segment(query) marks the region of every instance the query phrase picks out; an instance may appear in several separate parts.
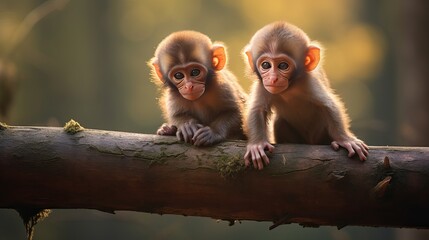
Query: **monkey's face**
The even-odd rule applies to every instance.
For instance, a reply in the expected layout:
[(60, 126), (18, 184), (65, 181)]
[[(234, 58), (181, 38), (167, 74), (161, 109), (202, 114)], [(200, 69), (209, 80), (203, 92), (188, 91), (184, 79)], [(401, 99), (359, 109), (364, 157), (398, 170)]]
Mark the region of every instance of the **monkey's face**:
[(196, 62), (192, 62), (182, 65), (177, 65), (171, 68), (169, 72), (168, 71), (168, 76), (171, 82), (175, 85), (182, 96), (186, 99), (192, 101), (196, 100), (202, 96), (205, 91), (206, 80), (208, 71), (206, 67), (202, 64)]
[(284, 91), (289, 87), (290, 81), (296, 68), (296, 65), (294, 60), (285, 54), (273, 54), (264, 54), (259, 57), (256, 62), (257, 71), (258, 71), (261, 77), (264, 86), (266, 90), (272, 94), (278, 94)]

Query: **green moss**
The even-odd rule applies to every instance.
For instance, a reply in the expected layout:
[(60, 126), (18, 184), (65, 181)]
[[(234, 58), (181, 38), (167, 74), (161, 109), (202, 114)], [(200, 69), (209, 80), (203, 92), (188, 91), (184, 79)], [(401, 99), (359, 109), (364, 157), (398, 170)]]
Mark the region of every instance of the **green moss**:
[(239, 155), (235, 155), (237, 156), (223, 156), (216, 160), (216, 167), (217, 169), (220, 173), (222, 177), (227, 178), (233, 177), (238, 173), (244, 170), (245, 168), (244, 162), (241, 156)]
[(72, 119), (70, 121), (65, 124), (64, 129), (68, 134), (74, 134), (78, 132), (83, 131), (84, 129), (80, 124)]
[(0, 123), (0, 130), (4, 130), (10, 127), (5, 123), (1, 122)]

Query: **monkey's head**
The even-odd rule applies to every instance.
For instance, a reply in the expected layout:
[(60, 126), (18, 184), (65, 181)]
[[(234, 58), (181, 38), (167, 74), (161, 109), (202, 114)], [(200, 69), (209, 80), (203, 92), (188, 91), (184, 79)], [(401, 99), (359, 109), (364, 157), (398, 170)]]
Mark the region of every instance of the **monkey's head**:
[(223, 69), (226, 63), (226, 54), (225, 47), (219, 43), (214, 43), (205, 35), (201, 33), (193, 31), (182, 31), (173, 33), (165, 38), (158, 46), (155, 52), (155, 56), (150, 60), (149, 65), (152, 69), (152, 75), (161, 81), (157, 81), (174, 89), (177, 89), (183, 98), (193, 101), (201, 97), (210, 83), (214, 76), (215, 72)]
[(311, 43), (309, 38), (302, 30), (295, 26), (284, 22), (274, 22), (258, 30), (251, 39), (250, 43), (244, 48), (243, 52), (251, 69), (258, 77), (262, 82), (266, 90), (272, 94), (279, 94), (286, 90), (290, 85), (293, 80), (304, 73), (312, 71), (317, 67), (320, 60), (320, 48), (313, 43)]

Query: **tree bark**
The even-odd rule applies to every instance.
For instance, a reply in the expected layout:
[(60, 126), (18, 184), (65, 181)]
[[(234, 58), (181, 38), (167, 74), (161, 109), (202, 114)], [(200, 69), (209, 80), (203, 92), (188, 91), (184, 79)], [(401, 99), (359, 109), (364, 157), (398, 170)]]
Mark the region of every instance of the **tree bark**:
[(230, 141), (208, 148), (198, 148), (179, 142), (173, 137), (95, 130), (85, 130), (72, 135), (59, 128), (29, 127), (10, 127), (0, 131), (0, 208), (56, 208), (69, 209), (82, 208), (113, 212), (117, 210), (127, 210), (163, 214), (174, 214), (211, 217), (216, 219), (237, 220), (273, 221), (275, 226), (280, 224), (297, 223), (307, 226), (332, 225), (340, 227), (348, 225), (423, 228), (429, 228), (429, 148), (419, 147), (371, 147), (368, 161), (362, 162), (356, 158), (349, 159), (344, 149), (336, 152), (328, 146), (304, 145), (276, 145), (276, 149), (270, 156), (271, 164), (262, 171), (244, 168), (242, 158), (246, 145), (245, 141)]

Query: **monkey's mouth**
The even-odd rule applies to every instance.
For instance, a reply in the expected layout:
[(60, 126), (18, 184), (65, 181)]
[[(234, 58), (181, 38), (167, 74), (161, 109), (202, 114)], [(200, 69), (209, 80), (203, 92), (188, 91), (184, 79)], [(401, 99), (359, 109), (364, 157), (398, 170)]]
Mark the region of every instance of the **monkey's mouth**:
[(203, 92), (199, 93), (191, 92), (187, 93), (183, 93), (182, 96), (186, 99), (192, 101), (194, 101), (200, 98), (203, 94)]
[(265, 89), (272, 94), (277, 94), (282, 92), (288, 88), (288, 85), (264, 85)]
[(284, 84), (286, 85), (265, 85), (265, 87), (274, 88), (282, 89), (289, 86), (287, 85), (289, 84)]

